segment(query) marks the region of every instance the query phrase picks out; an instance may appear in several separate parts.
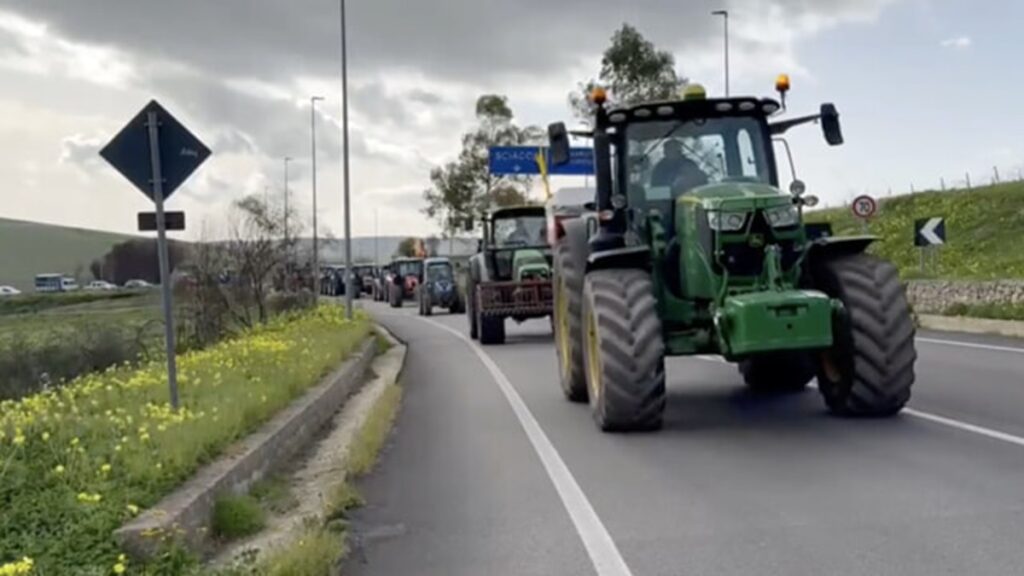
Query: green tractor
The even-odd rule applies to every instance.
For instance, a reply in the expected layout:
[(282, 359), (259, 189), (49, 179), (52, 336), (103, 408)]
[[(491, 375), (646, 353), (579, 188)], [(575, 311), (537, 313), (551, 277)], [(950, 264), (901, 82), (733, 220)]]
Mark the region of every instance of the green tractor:
[(483, 223), (483, 235), (478, 253), (470, 259), (465, 295), (467, 304), (466, 310), (471, 337), (485, 344), (502, 344), (505, 340), (505, 319), (510, 318), (517, 322), (551, 315), (553, 300), (551, 277), (551, 250), (547, 243), (546, 214), (544, 206), (518, 206), (498, 209), (490, 213)]
[[(776, 100), (747, 97), (708, 98), (698, 86), (679, 100), (612, 108), (596, 93), (592, 130), (572, 134), (593, 139), (597, 214), (568, 222), (554, 252), (554, 325), (563, 391), (570, 401), (589, 401), (596, 424), (604, 431), (652, 430), (661, 427), (666, 400), (664, 357), (668, 355), (718, 355), (737, 363), (747, 385), (760, 393), (801, 391), (813, 378), (832, 413), (853, 416), (888, 416), (898, 413), (910, 397), (916, 359), (914, 323), (895, 266), (864, 251), (875, 240), (872, 236), (830, 237), (803, 225), (803, 209), (817, 204), (794, 174), (789, 194), (781, 192), (772, 142), (792, 127), (818, 121), (830, 146), (843, 143), (838, 113), (832, 104), (822, 104), (819, 114), (770, 122), (784, 107)], [(549, 125), (551, 163), (557, 166), (569, 160), (569, 135), (563, 123)]]

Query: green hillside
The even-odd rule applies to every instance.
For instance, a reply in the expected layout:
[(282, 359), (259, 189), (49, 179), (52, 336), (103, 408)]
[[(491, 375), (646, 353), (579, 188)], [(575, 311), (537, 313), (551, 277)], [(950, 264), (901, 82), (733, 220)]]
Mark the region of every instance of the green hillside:
[[(946, 219), (947, 244), (939, 250), (938, 272), (929, 276), (953, 279), (997, 279), (1024, 278), (1024, 183), (1016, 182), (992, 186), (946, 192), (932, 191), (881, 199), (879, 213), (870, 223), (870, 233), (881, 237), (872, 250), (895, 262), (907, 278), (920, 277), (919, 251), (913, 244), (913, 224), (915, 219), (940, 216)], [(806, 215), (809, 222), (832, 222), (835, 234), (858, 234), (861, 230), (861, 224), (853, 218), (848, 207), (813, 211)]]
[(0, 218), (0, 285), (12, 285), (22, 290), (31, 290), (34, 276), (39, 273), (58, 273), (73, 274), (79, 269), (83, 274), (83, 279), (90, 278), (89, 267), (91, 261), (103, 255), (115, 244), (132, 237), (127, 235)]

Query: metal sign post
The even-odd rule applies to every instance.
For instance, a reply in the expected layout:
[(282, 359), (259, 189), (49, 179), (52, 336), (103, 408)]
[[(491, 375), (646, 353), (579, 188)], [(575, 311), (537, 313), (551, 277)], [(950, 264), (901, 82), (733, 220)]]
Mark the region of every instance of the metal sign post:
[(854, 216), (861, 220), (862, 232), (865, 235), (869, 233), (868, 224), (869, 219), (876, 214), (878, 207), (877, 201), (873, 197), (866, 195), (862, 195), (855, 198), (851, 205), (851, 210)]
[(159, 134), (159, 119), (156, 111), (150, 110), (147, 114), (147, 124), (150, 147), (153, 198), (155, 205), (158, 242), (158, 252), (163, 311), (165, 327), (165, 343), (167, 359), (168, 381), (171, 407), (176, 411), (179, 406), (179, 398), (177, 382), (173, 306), (166, 234), (166, 226), (164, 210), (164, 199)]
[[(100, 155), (141, 191), (152, 199), (155, 205), (155, 226), (158, 236), (158, 253), (164, 322), (170, 404), (175, 411), (180, 406), (177, 382), (171, 277), (166, 233), (168, 228), (167, 215), (164, 210), (164, 201), (210, 156), (210, 150), (156, 102), (152, 101), (138, 114), (100, 151)], [(146, 223), (148, 213), (139, 214), (140, 228)], [(184, 228), (184, 214), (174, 218)]]

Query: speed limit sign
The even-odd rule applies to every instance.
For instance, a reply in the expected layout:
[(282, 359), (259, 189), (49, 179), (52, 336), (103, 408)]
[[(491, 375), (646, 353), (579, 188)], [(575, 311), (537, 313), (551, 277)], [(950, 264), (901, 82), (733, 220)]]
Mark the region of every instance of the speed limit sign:
[(875, 199), (867, 195), (862, 195), (855, 198), (852, 203), (851, 208), (854, 216), (866, 220), (872, 217), (877, 211), (877, 203)]

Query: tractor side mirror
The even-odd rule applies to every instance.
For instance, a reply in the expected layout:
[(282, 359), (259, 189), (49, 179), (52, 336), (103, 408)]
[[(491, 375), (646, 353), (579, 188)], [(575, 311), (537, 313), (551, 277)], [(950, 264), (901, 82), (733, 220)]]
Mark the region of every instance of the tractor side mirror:
[(549, 125), (548, 130), (550, 153), (550, 161), (553, 166), (561, 166), (567, 164), (570, 160), (570, 146), (568, 133), (564, 123), (558, 122)]
[(820, 112), (822, 129), (826, 142), (833, 147), (844, 143), (839, 117), (839, 113), (834, 105), (830, 103), (821, 104)]

